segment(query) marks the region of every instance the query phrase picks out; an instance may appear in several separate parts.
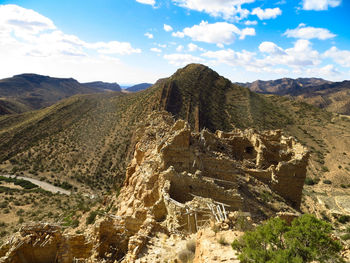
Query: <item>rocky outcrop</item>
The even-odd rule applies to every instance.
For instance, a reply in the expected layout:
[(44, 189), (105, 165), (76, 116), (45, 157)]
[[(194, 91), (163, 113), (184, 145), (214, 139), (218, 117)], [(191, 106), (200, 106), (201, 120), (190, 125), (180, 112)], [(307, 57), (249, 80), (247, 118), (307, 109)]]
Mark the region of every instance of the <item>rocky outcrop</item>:
[[(128, 167), (124, 186), (118, 198), (119, 207), (117, 215), (125, 218), (132, 225), (130, 229), (135, 232), (135, 236), (142, 240), (145, 234), (138, 235), (137, 229), (144, 229), (146, 223), (172, 233), (181, 232), (193, 233), (208, 223), (211, 217), (218, 221), (223, 220), (228, 212), (240, 210), (252, 215), (253, 220), (258, 221), (274, 215), (278, 212), (296, 212), (290, 207), (299, 208), (309, 152), (292, 138), (284, 136), (280, 131), (272, 131), (259, 133), (253, 130), (235, 130), (229, 133), (217, 131), (214, 135), (205, 129), (198, 133), (193, 133), (186, 122), (182, 120), (176, 121), (166, 112), (152, 114), (142, 127), (137, 132), (139, 138), (135, 148), (134, 158)], [(137, 246), (129, 247), (129, 255), (132, 247), (135, 252), (130, 259), (136, 257), (141, 240)]]
[(72, 262), (76, 259), (85, 259), (91, 257), (92, 246), (92, 242), (87, 241), (85, 235), (63, 235), (60, 227), (55, 225), (43, 224), (37, 223), (39, 224), (31, 224), (23, 226), (18, 234), (2, 247), (0, 254), (0, 262), (27, 263), (36, 263), (59, 262), (65, 263)]
[[(231, 223), (229, 215), (236, 211), (248, 215), (252, 223), (274, 216), (278, 212), (293, 213), (300, 203), (308, 156), (306, 149), (290, 137), (284, 136), (280, 131), (258, 132), (251, 130), (234, 130), (229, 133), (220, 132), (212, 133), (206, 130), (199, 132), (192, 132), (187, 123), (182, 120), (175, 121), (168, 112), (153, 112), (135, 134), (138, 142), (135, 147), (134, 156), (127, 169), (125, 183), (116, 201), (118, 208), (115, 214), (100, 220), (85, 236), (73, 235), (62, 235), (59, 229), (41, 234), (40, 229), (27, 231), (6, 252), (5, 262), (49, 262), (53, 258), (37, 257), (43, 249), (51, 255), (60, 255), (56, 262), (69, 262), (75, 258), (81, 258), (89, 262), (111, 262), (124, 259), (124, 262), (134, 262), (146, 245), (150, 237), (156, 232), (162, 232), (166, 234), (191, 234), (209, 225), (212, 220), (222, 224), (223, 229), (228, 229)], [(33, 256), (33, 260), (21, 261), (19, 255), (24, 254)]]

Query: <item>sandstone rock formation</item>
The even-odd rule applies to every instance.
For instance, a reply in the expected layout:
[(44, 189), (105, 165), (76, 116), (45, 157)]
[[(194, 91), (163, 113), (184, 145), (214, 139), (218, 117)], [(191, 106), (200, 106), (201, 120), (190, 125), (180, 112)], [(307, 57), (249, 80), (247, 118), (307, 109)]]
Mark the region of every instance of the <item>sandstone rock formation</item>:
[[(280, 131), (258, 132), (251, 130), (234, 130), (228, 133), (218, 131), (214, 134), (204, 130), (194, 133), (186, 122), (181, 120), (175, 121), (168, 112), (154, 112), (135, 133), (135, 137), (138, 142), (135, 147), (134, 157), (127, 169), (125, 183), (116, 201), (118, 208), (116, 214), (102, 219), (84, 236), (72, 236), (62, 235), (56, 228), (53, 232), (41, 234), (40, 229), (24, 234), (11, 245), (6, 244), (0, 252), (1, 262), (49, 262), (36, 256), (42, 248), (58, 256), (56, 262), (69, 262), (73, 258), (82, 258), (88, 262), (111, 262), (124, 259), (124, 262), (134, 262), (145, 248), (148, 239), (156, 232), (162, 232), (168, 235), (194, 233), (209, 225), (211, 221), (221, 222), (229, 228), (229, 212), (240, 211), (249, 215), (254, 223), (282, 212), (295, 212), (294, 208), (299, 208), (308, 157), (308, 151), (292, 138), (284, 136)], [(19, 255), (30, 255), (37, 260), (23, 261)]]

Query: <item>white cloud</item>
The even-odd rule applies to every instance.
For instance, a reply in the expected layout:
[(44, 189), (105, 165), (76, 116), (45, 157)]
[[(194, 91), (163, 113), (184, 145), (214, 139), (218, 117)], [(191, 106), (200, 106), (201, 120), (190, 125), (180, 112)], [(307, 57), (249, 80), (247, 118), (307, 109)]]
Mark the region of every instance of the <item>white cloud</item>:
[(340, 50), (333, 46), (323, 54), (324, 56), (324, 57), (333, 59), (336, 63), (345, 67), (350, 67), (350, 51), (348, 50)]
[(330, 38), (334, 38), (336, 35), (332, 33), (327, 29), (323, 28), (308, 27), (307, 28), (305, 24), (299, 24), (299, 26), (295, 29), (287, 29), (287, 31), (283, 34), (289, 37), (304, 39), (311, 39), (316, 38), (322, 40), (328, 39)]
[(288, 72), (290, 67), (293, 70), (305, 71), (305, 69), (312, 68), (321, 64), (320, 55), (317, 51), (312, 49), (311, 44), (308, 40), (298, 40), (293, 47), (287, 49), (283, 49), (272, 42), (264, 42), (259, 45), (259, 49), (260, 53), (257, 53), (244, 50), (239, 52), (230, 49), (215, 51), (209, 51), (202, 54), (202, 56), (212, 59), (212, 62), (220, 64), (226, 64), (232, 66), (237, 66), (242, 67), (246, 70), (252, 72), (264, 72), (280, 74)]
[(88, 46), (93, 47), (100, 53), (103, 54), (113, 54), (128, 55), (134, 53), (141, 53), (141, 50), (132, 48), (131, 44), (127, 42), (124, 42), (112, 41), (107, 43), (103, 42), (99, 42)]
[(161, 53), (162, 51), (162, 50), (158, 48), (152, 48), (150, 49), (152, 52)]
[(240, 39), (244, 39), (248, 35), (255, 35), (255, 29), (251, 28), (246, 28), (242, 30), (238, 29), (235, 25), (225, 22), (219, 22), (211, 24), (203, 20), (199, 25), (193, 25), (195, 26), (185, 28), (182, 32), (175, 32), (171, 35), (182, 38), (186, 36), (190, 37), (193, 41), (202, 41), (200, 42), (219, 44), (219, 45), (230, 44), (235, 40), (236, 36), (240, 36)]
[(168, 46), (165, 44), (157, 44), (157, 46), (162, 48), (166, 48)]
[(173, 29), (170, 25), (164, 24), (164, 26), (163, 27), (166, 32), (174, 31), (173, 30)]
[(154, 38), (153, 34), (152, 34), (148, 32), (144, 34), (147, 38), (152, 39)]
[(286, 54), (284, 50), (276, 45), (275, 43), (266, 41), (267, 42), (262, 42), (259, 46), (259, 50), (264, 53), (267, 53), (280, 55), (284, 55)]
[(192, 55), (188, 54), (184, 54), (174, 53), (176, 54), (172, 54), (164, 55), (164, 59), (165, 59), (171, 64), (177, 66), (183, 66), (192, 63), (204, 63), (204, 59), (200, 58), (201, 57), (196, 57)]
[(37, 34), (46, 30), (52, 30), (56, 29), (54, 23), (48, 18), (30, 9), (26, 9), (18, 6), (10, 4), (11, 5), (0, 5), (0, 31), (11, 31), (15, 33), (30, 34)]
[(176, 32), (173, 32), (172, 35), (173, 37), (184, 38), (185, 34), (182, 32), (178, 32), (180, 31)]
[(154, 6), (156, 2), (154, 1), (156, 0), (135, 0), (138, 2), (142, 4), (145, 4)]
[(258, 22), (254, 20), (255, 21), (252, 21), (248, 20), (243, 23), (248, 26), (253, 25), (257, 25), (258, 23)]
[(330, 7), (336, 7), (340, 5), (341, 4), (341, 0), (303, 0), (302, 2), (304, 11), (305, 10), (314, 10), (318, 11), (323, 10), (327, 10), (329, 6)]
[(204, 49), (196, 45), (196, 44), (191, 43), (186, 47), (188, 47), (188, 51), (191, 52), (200, 51), (204, 51)]
[(183, 45), (179, 45), (176, 49), (177, 52), (181, 52), (184, 48), (184, 46)]
[[(141, 49), (135, 48), (128, 42), (113, 41), (105, 42), (87, 42), (74, 35), (68, 35), (58, 29), (50, 19), (32, 10), (23, 8), (16, 5), (0, 5), (0, 73), (2, 77), (25, 72), (34, 72), (40, 74), (59, 76), (74, 77), (82, 79), (89, 79), (95, 77), (104, 75), (103, 80), (114, 79), (117, 76), (116, 69), (121, 68), (122, 62), (110, 55), (126, 55), (136, 53), (140, 53)], [(132, 76), (124, 72), (121, 76)], [(98, 64), (100, 73), (95, 70)], [(107, 69), (107, 67), (113, 67), (113, 69)], [(135, 69), (141, 75), (140, 71)], [(122, 71), (127, 67), (123, 67)]]
[(208, 57), (206, 58), (214, 59), (217, 63), (221, 63), (226, 64), (232, 66), (246, 66), (250, 65), (254, 61), (255, 53), (246, 51), (244, 50), (241, 52), (237, 52), (231, 49), (226, 49), (228, 50), (210, 51), (206, 52), (201, 55), (204, 57)]
[(255, 36), (256, 34), (255, 29), (253, 28), (244, 28), (241, 32), (239, 39), (245, 39), (246, 36)]
[(253, 9), (254, 10), (250, 13), (253, 15), (257, 15), (260, 20), (273, 19), (275, 19), (277, 16), (282, 14), (282, 13), (281, 9), (277, 7), (272, 9), (273, 8), (262, 9), (260, 7)]
[(306, 72), (301, 72), (298, 74), (306, 73), (307, 75), (307, 76), (311, 77), (313, 76), (326, 78), (341, 74), (335, 67), (334, 65), (330, 64), (320, 68), (315, 67), (306, 69)]
[[(267, 56), (263, 58), (265, 64), (272, 65), (283, 65), (300, 68), (302, 67), (313, 66), (319, 65), (321, 63), (321, 59), (320, 55), (317, 50), (312, 49), (311, 41), (305, 40), (299, 40), (295, 42), (293, 47), (284, 50), (276, 45), (275, 48), (269, 51)], [(269, 50), (265, 47), (266, 48), (265, 52)]]
[(204, 12), (212, 16), (217, 17), (222, 17), (225, 19), (233, 19), (238, 20), (246, 18), (249, 14), (248, 10), (241, 7), (241, 5), (255, 2), (255, 0), (173, 0), (174, 3), (182, 7), (201, 12)]

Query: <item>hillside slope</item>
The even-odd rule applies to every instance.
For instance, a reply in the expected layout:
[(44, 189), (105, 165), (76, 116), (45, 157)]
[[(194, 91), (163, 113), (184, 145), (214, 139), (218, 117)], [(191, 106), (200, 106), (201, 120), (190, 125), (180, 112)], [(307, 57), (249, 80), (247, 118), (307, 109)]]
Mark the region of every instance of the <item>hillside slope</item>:
[(78, 94), (84, 94), (102, 92), (101, 89), (80, 84), (79, 82), (73, 79), (55, 78), (33, 74), (23, 74), (14, 76), (15, 77), (0, 80), (0, 114), (17, 113), (21, 113), (30, 110), (38, 109), (52, 105), (62, 99)]
[(262, 81), (258, 80), (254, 82), (240, 84), (243, 86), (247, 87), (251, 90), (258, 93), (279, 95), (284, 96), (288, 96), (299, 101), (302, 101), (328, 111), (340, 114), (350, 115), (350, 81), (336, 82), (332, 82), (321, 79), (313, 78), (306, 78), (292, 79), (284, 78), (282, 79), (267, 81)]
[(148, 88), (152, 86), (152, 84), (148, 83), (139, 83), (141, 84), (137, 84), (127, 88), (126, 90), (130, 92), (136, 92), (147, 89)]
[(292, 96), (297, 99), (321, 108), (331, 112), (337, 113), (339, 114), (350, 115), (350, 81), (345, 81), (341, 82), (338, 82), (311, 87), (296, 93)]
[(96, 81), (94, 82), (90, 82), (81, 84), (83, 85), (90, 88), (104, 90), (117, 91), (121, 91), (121, 88), (119, 84), (115, 83), (109, 83), (100, 81)]
[[(340, 204), (346, 204), (349, 193), (350, 150), (346, 146), (350, 144), (350, 120), (344, 117), (340, 117), (307, 104), (279, 96), (258, 94), (232, 83), (204, 65), (192, 64), (179, 70), (169, 78), (161, 80), (148, 89), (140, 92), (127, 94), (116, 92), (86, 95), (77, 95), (44, 109), (20, 114), (0, 116), (0, 173), (9, 174), (20, 174), (54, 183), (73, 185), (79, 193), (92, 193), (97, 196), (115, 189), (117, 193), (119, 188), (125, 177), (126, 168), (137, 142), (137, 136), (134, 132), (143, 120), (154, 110), (167, 110), (177, 119), (185, 119), (194, 131), (205, 128), (213, 132), (217, 130), (230, 131), (234, 128), (253, 128), (257, 130), (274, 129), (282, 129), (288, 135), (294, 136), (311, 151), (310, 161), (308, 166), (307, 176), (314, 184), (305, 186), (302, 201), (302, 210), (331, 218), (334, 211), (338, 214), (348, 214)], [(333, 210), (327, 209), (324, 204), (327, 191), (327, 208), (332, 206)]]
[(306, 88), (332, 83), (333, 82), (318, 78), (300, 78), (296, 79), (286, 78), (281, 79), (265, 81), (257, 80), (251, 83), (238, 83), (242, 86), (246, 87), (255, 92), (266, 94), (285, 95), (291, 95), (297, 92), (301, 91)]
[(132, 138), (132, 134), (137, 124), (153, 110), (165, 110), (173, 114), (175, 118), (187, 120), (192, 127), (196, 131), (206, 128), (213, 132), (218, 129), (225, 131), (231, 131), (234, 127), (241, 128), (254, 128), (260, 130), (280, 128), (295, 133), (289, 127), (306, 124), (311, 125), (323, 125), (329, 121), (331, 116), (327, 113), (306, 104), (291, 101), (285, 98), (257, 94), (236, 85), (205, 66), (196, 64), (191, 64), (179, 70), (171, 77), (157, 82), (153, 87), (141, 92), (128, 94), (116, 93), (110, 93), (98, 95), (78, 95), (47, 108), (37, 111), (0, 117), (0, 160), (4, 169), (33, 174), (37, 176), (54, 176), (62, 180), (77, 181), (88, 185), (93, 189), (110, 189), (112, 182), (120, 181), (123, 177), (130, 153), (135, 143)]

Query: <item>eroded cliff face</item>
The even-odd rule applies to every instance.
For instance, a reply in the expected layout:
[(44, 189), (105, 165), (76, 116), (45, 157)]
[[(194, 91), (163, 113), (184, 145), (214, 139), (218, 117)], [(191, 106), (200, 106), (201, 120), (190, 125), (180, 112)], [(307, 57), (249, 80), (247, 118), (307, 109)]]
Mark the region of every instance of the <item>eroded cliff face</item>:
[[(234, 130), (228, 133), (218, 131), (214, 134), (204, 130), (200, 132), (192, 132), (187, 123), (181, 120), (175, 121), (168, 112), (153, 112), (136, 133), (137, 142), (133, 158), (127, 169), (125, 183), (116, 201), (118, 208), (117, 213), (101, 219), (84, 236), (62, 235), (59, 230), (49, 234), (43, 234), (33, 240), (34, 233), (40, 233), (40, 228), (29, 235), (22, 235), (4, 247), (0, 252), (1, 262), (72, 262), (71, 259), (79, 258), (87, 262), (111, 262), (122, 259), (126, 262), (134, 262), (147, 254), (146, 249), (149, 238), (160, 232), (170, 235), (177, 234), (185, 235), (194, 233), (214, 222), (223, 222), (225, 229), (235, 222), (230, 219), (236, 210), (248, 215), (254, 223), (282, 212), (296, 213), (294, 209), (299, 207), (308, 158), (308, 151), (292, 138), (284, 136), (279, 130), (259, 133), (253, 130)], [(53, 261), (44, 259), (32, 260), (43, 249), (59, 256)], [(21, 255), (31, 260), (20, 261)]]
[[(147, 224), (171, 233), (183, 232), (192, 233), (197, 231), (204, 226), (213, 218), (217, 221), (224, 221), (229, 212), (242, 211), (250, 215), (253, 221), (259, 221), (275, 215), (279, 212), (295, 212), (292, 208), (298, 208), (300, 204), (308, 157), (308, 153), (306, 149), (292, 138), (284, 136), (280, 131), (272, 131), (259, 133), (253, 130), (235, 130), (229, 133), (218, 131), (214, 134), (204, 130), (198, 133), (192, 132), (187, 123), (181, 120), (174, 122), (173, 118), (167, 113), (154, 113), (137, 132), (139, 136), (133, 159), (128, 167), (124, 186), (117, 200), (119, 207), (117, 215), (126, 218), (126, 222), (132, 222), (130, 227), (135, 233), (134, 238), (138, 237), (140, 241), (146, 233), (138, 234), (136, 229), (145, 229)], [(129, 241), (129, 252), (133, 250), (130, 260), (135, 259), (143, 246), (136, 242), (131, 246)]]

